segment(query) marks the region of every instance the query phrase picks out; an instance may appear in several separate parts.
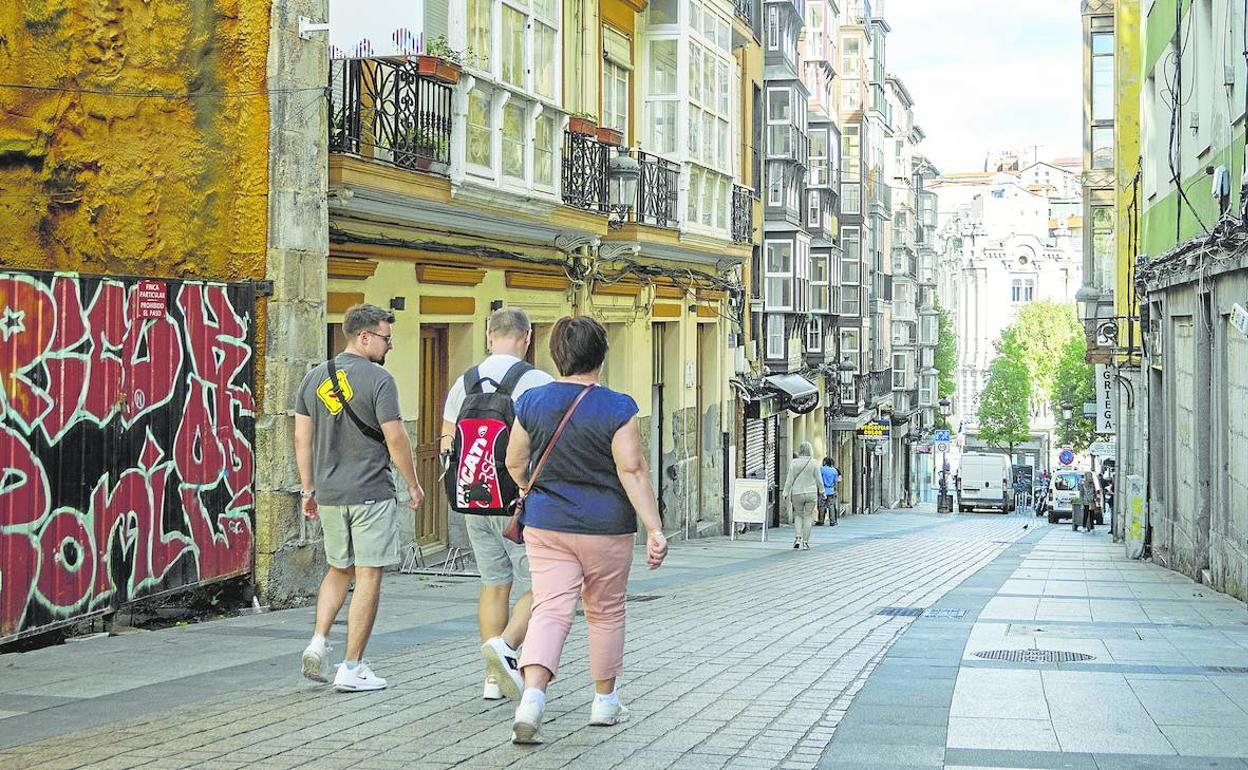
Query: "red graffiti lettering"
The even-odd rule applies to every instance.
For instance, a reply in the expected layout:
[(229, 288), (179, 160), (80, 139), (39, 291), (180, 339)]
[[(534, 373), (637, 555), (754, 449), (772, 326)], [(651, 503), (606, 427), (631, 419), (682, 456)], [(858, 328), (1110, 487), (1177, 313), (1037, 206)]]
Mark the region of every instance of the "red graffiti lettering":
[(96, 559), (90, 532), (76, 512), (69, 509), (56, 511), (39, 536), (40, 567), (37, 590), (46, 603), (62, 611), (75, 609), (89, 599), (95, 571)]
[(35, 367), (53, 339), (56, 323), (54, 300), (47, 290), (26, 276), (0, 277), (0, 391), (3, 395), (7, 409), (24, 427), (34, 426), (51, 406), (51, 399), (29, 379), (28, 373)]
[(194, 487), (182, 486), (180, 492), (183, 508), (187, 515), (198, 553), (199, 579), (204, 580), (239, 573), (245, 570), (250, 563), (252, 536), (250, 522), (247, 517), (224, 513), (218, 515), (215, 522), (211, 520), (209, 513), (204, 507), (198, 491)]
[(49, 495), (47, 475), (42, 464), (22, 438), (7, 427), (0, 426), (0, 484), (0, 529), (26, 525), (39, 521), (49, 510)]
[(37, 549), (29, 536), (21, 532), (6, 533), (0, 529), (0, 555), (4, 556), (0, 563), (0, 637), (7, 636), (20, 630), (32, 592), (39, 563)]

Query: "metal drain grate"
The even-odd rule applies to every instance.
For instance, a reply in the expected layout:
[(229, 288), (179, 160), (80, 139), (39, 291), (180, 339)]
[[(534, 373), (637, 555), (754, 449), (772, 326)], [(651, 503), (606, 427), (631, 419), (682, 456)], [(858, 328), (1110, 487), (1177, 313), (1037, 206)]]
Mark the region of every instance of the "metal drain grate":
[(1248, 666), (1203, 666), (1204, 669), (1212, 672), (1221, 673), (1248, 673)]
[(933, 608), (923, 612), (923, 617), (937, 619), (951, 619), (956, 620), (964, 618), (967, 613), (967, 609), (951, 608)]
[(924, 608), (908, 607), (883, 607), (877, 613), (877, 615), (899, 617), (916, 617), (920, 616), (925, 612)]
[(1075, 652), (1029, 648), (1030, 649), (1006, 650), (993, 650), (974, 652), (974, 656), (982, 659), (1032, 663), (1060, 663), (1079, 662), (1093, 660), (1094, 656), (1082, 653)]

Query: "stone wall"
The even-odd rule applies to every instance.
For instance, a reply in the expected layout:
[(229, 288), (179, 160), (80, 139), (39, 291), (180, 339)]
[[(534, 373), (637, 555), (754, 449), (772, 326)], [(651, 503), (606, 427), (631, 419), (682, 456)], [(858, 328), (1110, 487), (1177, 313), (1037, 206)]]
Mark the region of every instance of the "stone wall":
[(327, 50), (324, 39), (302, 40), (298, 35), (298, 16), (321, 20), (327, 15), (327, 0), (274, 0), (269, 42), (268, 79), (270, 90), (269, 174), (267, 276), (274, 284), (266, 321), (264, 412), (257, 417), (256, 536), (256, 584), (261, 597), (275, 605), (293, 603), (313, 594), (326, 568), (318, 523), (304, 521), (299, 512), (299, 482), (294, 455), (293, 430), (295, 394), (304, 374), (325, 357), (326, 260), (328, 253), (328, 220), (326, 202), (327, 127), (323, 93), (306, 89), (323, 83), (328, 69)]

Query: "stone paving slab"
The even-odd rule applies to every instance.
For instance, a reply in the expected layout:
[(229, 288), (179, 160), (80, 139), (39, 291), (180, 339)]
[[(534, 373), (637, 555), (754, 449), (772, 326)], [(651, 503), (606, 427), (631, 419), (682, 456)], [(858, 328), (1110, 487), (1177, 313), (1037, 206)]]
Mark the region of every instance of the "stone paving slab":
[[(480, 701), (481, 664), (471, 621), (475, 585), (426, 586), (383, 594), (383, 623), (369, 657), (393, 687), (379, 693), (339, 694), (298, 677), (297, 653), (305, 641), (288, 632), (311, 628), (308, 609), (237, 619), (213, 629), (214, 624), (106, 641), (110, 670), (87, 698), (0, 720), (0, 767), (329, 767), (706, 768), (813, 768), (885, 652), (916, 619), (877, 615), (882, 606), (936, 606), (947, 591), (973, 577), (1024, 532), (1018, 518), (946, 517), (901, 513), (849, 518), (836, 528), (816, 528), (811, 552), (788, 550), (783, 532), (768, 545), (721, 541), (674, 545), (671, 564), (678, 567), (685, 547), (698, 555), (679, 570), (636, 571), (629, 591), (660, 597), (630, 606), (623, 696), (633, 710), (632, 720), (616, 728), (589, 728), (585, 723), (591, 698), (584, 623), (573, 624), (558, 681), (550, 689), (544, 747), (515, 747), (508, 742), (512, 705)], [(90, 663), (56, 652), (0, 659), (0, 674), (20, 671), (23, 684), (0, 687), (10, 697), (5, 710), (17, 710), (41, 672), (58, 671), (64, 684), (89, 676)], [(938, 721), (919, 720), (875, 733), (874, 743), (860, 743), (858, 767), (902, 766), (915, 759), (906, 742), (945, 731)], [(142, 664), (132, 660), (164, 645), (174, 645), (186, 659), (166, 680), (127, 690), (123, 681)], [(214, 650), (234, 640), (247, 642), (250, 655), (238, 666), (215, 660)], [(914, 683), (914, 693), (951, 689), (955, 679), (950, 675)], [(393, 607), (417, 615), (435, 606), (437, 622), (422, 625), (394, 616)], [(878, 675), (900, 685), (913, 678), (902, 669), (886, 669)]]

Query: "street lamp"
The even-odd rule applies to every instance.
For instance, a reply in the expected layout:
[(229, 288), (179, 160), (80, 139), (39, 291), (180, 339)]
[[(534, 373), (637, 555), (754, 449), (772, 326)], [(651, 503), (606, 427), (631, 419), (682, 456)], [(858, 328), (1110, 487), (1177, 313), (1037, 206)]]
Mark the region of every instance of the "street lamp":
[(837, 368), (839, 373), (840, 389), (840, 400), (842, 404), (847, 403), (847, 396), (856, 401), (856, 395), (854, 392), (854, 381), (857, 368), (848, 356), (842, 359)]
[[(939, 483), (938, 506), (938, 513), (951, 513), (953, 506), (952, 497), (949, 493), (948, 486), (948, 477), (949, 467), (947, 458), (948, 442), (946, 442), (946, 447), (942, 454), (942, 464)], [(952, 414), (952, 401), (947, 397), (941, 397), (938, 402), (942, 416), (947, 419)]]
[(1073, 406), (1068, 402), (1063, 401), (1061, 405), (1062, 416), (1064, 421), (1068, 422), (1072, 419), (1073, 411)]
[(630, 211), (634, 208), (637, 197), (637, 190), (640, 174), (640, 167), (637, 161), (628, 154), (627, 148), (620, 146), (616, 155), (612, 156), (608, 163), (608, 207), (610, 212), (609, 225), (615, 228), (622, 226)]

